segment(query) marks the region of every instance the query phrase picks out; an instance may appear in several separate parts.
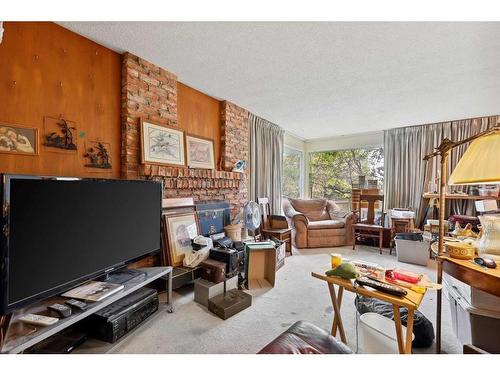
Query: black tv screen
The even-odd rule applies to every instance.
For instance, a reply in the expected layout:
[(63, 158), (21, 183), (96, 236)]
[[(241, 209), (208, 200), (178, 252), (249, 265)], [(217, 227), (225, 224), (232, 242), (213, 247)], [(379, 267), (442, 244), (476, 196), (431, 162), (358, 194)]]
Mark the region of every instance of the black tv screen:
[(145, 181), (81, 179), (63, 179), (4, 176), (4, 200), (9, 204), (8, 216), (3, 218), (3, 224), (9, 228), (3, 231), (2, 249), (4, 268), (0, 292), (3, 296), (0, 310), (9, 311), (35, 301), (61, 292), (113, 268), (160, 250), (160, 226), (162, 187), (160, 183)]

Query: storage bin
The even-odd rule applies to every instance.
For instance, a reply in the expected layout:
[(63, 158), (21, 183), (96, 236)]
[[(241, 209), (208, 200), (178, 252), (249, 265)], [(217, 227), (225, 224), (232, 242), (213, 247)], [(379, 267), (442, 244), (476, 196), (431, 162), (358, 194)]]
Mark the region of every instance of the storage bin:
[(462, 344), (471, 344), (491, 353), (500, 353), (500, 312), (496, 311), (478, 308), (471, 305), (466, 296), (462, 295), (460, 287), (451, 285), (444, 279), (443, 284), (444, 294), (449, 300), (453, 329), (456, 336)]
[(421, 233), (398, 233), (395, 237), (397, 260), (401, 262), (422, 265), (426, 266), (429, 258), (429, 242), (423, 240), (423, 237)]
[[(369, 312), (361, 315), (359, 319), (359, 340), (359, 352), (367, 354), (399, 354), (396, 331), (394, 321), (381, 315), (376, 313)], [(403, 341), (406, 337), (406, 327), (402, 326), (402, 333)]]

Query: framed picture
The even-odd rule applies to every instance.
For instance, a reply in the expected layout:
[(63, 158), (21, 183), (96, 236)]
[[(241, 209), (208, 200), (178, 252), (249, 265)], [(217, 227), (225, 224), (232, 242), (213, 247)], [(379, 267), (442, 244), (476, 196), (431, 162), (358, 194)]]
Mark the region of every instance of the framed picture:
[(199, 230), (197, 216), (195, 212), (194, 212), (175, 215), (164, 215), (167, 237), (167, 257), (171, 266), (178, 266), (182, 264), (185, 254), (192, 251), (191, 240), (192, 239), (199, 235)]
[(45, 150), (49, 151), (67, 153), (76, 153), (78, 148), (78, 139), (77, 134), (78, 134), (76, 122), (63, 118), (54, 118), (46, 116), (44, 118), (43, 145)]
[(110, 153), (111, 147), (110, 143), (97, 140), (90, 140), (84, 142), (85, 148), (85, 152), (84, 154), (85, 162), (84, 166), (95, 172), (110, 172), (112, 168), (112, 163)]
[(184, 137), (184, 132), (175, 128), (162, 125), (158, 125), (141, 119), (141, 135), (142, 157), (142, 163), (167, 165), (184, 166), (185, 164)]
[(38, 142), (38, 129), (36, 128), (25, 127), (20, 125), (0, 123), (0, 152), (5, 153), (31, 155), (38, 155), (39, 151)]
[(188, 135), (186, 137), (187, 161), (187, 165), (192, 168), (215, 169), (214, 154), (214, 145), (212, 140)]

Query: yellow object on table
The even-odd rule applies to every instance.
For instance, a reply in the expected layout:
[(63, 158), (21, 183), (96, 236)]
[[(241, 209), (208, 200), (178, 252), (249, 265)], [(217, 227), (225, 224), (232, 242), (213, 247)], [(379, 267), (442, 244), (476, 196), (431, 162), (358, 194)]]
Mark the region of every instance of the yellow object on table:
[(332, 253), (330, 254), (331, 260), (331, 267), (334, 268), (335, 268), (341, 264), (342, 264), (342, 255), (337, 253)]
[(450, 257), (454, 258), (467, 260), (475, 258), (476, 249), (474, 246), (468, 243), (453, 243), (445, 242), (445, 246)]

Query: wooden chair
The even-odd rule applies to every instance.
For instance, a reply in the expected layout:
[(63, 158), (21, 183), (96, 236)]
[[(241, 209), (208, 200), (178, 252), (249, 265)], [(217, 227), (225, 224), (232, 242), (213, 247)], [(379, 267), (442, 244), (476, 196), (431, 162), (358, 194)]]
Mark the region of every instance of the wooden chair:
[(395, 238), (396, 234), (400, 233), (404, 233), (411, 232), (414, 230), (413, 219), (402, 218), (394, 219), (391, 218), (391, 233), (390, 250), (390, 254), (392, 254), (392, 250), (395, 246)]
[(263, 237), (267, 239), (273, 237), (285, 242), (286, 251), (292, 254), (291, 230), (288, 226), (288, 222), (284, 216), (276, 215), (271, 215), (269, 202), (268, 198), (258, 198), (257, 200), (262, 209), (262, 214), (261, 233)]
[[(375, 224), (375, 203), (379, 201), (383, 210), (383, 206), (384, 196), (379, 194), (362, 194), (360, 197), (360, 202), (368, 202), (367, 219), (352, 225), (353, 239), (353, 250), (355, 250), (356, 242), (358, 239), (365, 238), (373, 238), (378, 239), (378, 242), (380, 254), (382, 254), (383, 237), (384, 229), (384, 222), (385, 216), (382, 212), (381, 225)], [(358, 216), (358, 218), (361, 218), (361, 205)], [(390, 249), (390, 253), (392, 254), (392, 249)]]

